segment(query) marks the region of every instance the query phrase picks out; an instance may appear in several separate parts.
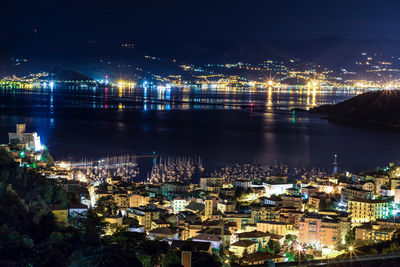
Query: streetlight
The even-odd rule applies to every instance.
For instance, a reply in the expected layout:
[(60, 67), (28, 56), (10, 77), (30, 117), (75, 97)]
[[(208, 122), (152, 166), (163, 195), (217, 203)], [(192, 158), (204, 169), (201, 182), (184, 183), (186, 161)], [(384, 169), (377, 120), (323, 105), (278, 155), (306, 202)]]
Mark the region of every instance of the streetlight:
[(354, 247), (353, 246), (349, 246), (348, 251), (349, 249), (350, 257), (350, 265), (352, 265), (352, 256), (354, 249)]
[(303, 247), (299, 244), (296, 246), (296, 250), (299, 256), (298, 261), (298, 266), (300, 266), (301, 260), (301, 252), (303, 251)]

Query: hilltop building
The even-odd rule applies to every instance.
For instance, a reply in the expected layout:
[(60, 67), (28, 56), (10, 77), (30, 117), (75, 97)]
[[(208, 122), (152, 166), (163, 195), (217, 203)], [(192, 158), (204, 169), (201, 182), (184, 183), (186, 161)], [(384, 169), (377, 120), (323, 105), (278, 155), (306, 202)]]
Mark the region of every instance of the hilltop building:
[(35, 132), (29, 133), (25, 132), (26, 130), (26, 125), (24, 124), (16, 124), (16, 132), (14, 133), (9, 133), (9, 142), (10, 144), (14, 144), (18, 146), (18, 148), (22, 150), (27, 148), (32, 149), (36, 151), (42, 150), (43, 148), (40, 141), (40, 136)]

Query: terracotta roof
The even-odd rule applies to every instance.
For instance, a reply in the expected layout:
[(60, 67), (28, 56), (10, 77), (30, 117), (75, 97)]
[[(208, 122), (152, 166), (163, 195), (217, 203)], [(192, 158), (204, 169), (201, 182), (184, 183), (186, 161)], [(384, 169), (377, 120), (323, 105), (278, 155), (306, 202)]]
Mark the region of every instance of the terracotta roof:
[(270, 238), (274, 240), (282, 240), (280, 239), (284, 238), (284, 236), (276, 234), (270, 234)]
[(238, 235), (239, 239), (244, 238), (257, 238), (264, 237), (268, 236), (268, 234), (260, 231), (253, 231), (251, 232), (247, 232), (239, 233)]
[(240, 240), (232, 244), (231, 245), (231, 246), (244, 247), (248, 247), (254, 244), (258, 244), (257, 243), (256, 241), (248, 240)]
[(186, 210), (192, 210), (198, 212), (199, 212), (203, 210), (204, 210), (205, 206), (204, 204), (195, 202), (191, 201), (193, 202), (188, 203), (190, 204), (186, 206)]
[(152, 221), (156, 224), (171, 224), (162, 219), (157, 219), (159, 220)]
[(200, 234), (192, 238), (195, 240), (203, 240), (213, 242), (219, 242), (221, 240), (218, 236), (210, 234)]
[(160, 234), (169, 235), (173, 235), (177, 233), (177, 230), (176, 229), (172, 229), (167, 227), (159, 227), (161, 228), (156, 228), (150, 231), (151, 234)]

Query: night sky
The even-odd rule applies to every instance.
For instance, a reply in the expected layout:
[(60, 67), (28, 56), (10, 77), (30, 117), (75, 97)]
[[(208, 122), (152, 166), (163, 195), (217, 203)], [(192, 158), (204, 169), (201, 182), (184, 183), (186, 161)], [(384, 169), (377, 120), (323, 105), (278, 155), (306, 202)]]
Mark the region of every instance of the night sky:
[(3, 38), (12, 38), (17, 35), (24, 35), (36, 29), (43, 34), (56, 35), (62, 37), (88, 39), (142, 40), (163, 39), (182, 40), (186, 39), (211, 40), (271, 40), (281, 38), (292, 38), (304, 40), (330, 35), (334, 35), (346, 38), (361, 39), (383, 38), (400, 40), (400, 1), (393, 0), (373, 1), (368, 0), (358, 1), (330, 1), (322, 0), (316, 1), (298, 0), (274, 1), (266, 0), (254, 1), (250, 0), (210, 1), (145, 0), (139, 1), (84, 1), (14, 0), (2, 7), (1, 29)]

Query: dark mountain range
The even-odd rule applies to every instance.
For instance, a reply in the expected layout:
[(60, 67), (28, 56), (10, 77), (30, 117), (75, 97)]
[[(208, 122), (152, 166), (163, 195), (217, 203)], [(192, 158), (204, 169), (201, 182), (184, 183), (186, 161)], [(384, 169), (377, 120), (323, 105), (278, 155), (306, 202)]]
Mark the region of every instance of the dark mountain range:
[[(31, 33), (24, 37), (17, 36), (10, 41), (2, 42), (0, 58), (4, 62), (9, 62), (13, 59), (18, 58), (28, 59), (29, 64), (25, 64), (26, 68), (30, 69), (39, 67), (44, 68), (54, 67), (64, 69), (76, 69), (85, 72), (92, 72), (98, 69), (104, 70), (112, 66), (128, 64), (137, 67), (149, 65), (144, 56), (149, 55), (158, 59), (152, 62), (150, 68), (161, 69), (176, 67), (178, 63), (201, 65), (208, 63), (230, 63), (243, 62), (255, 64), (261, 63), (268, 59), (286, 61), (297, 58), (303, 62), (311, 62), (335, 70), (342, 68), (352, 68), (356, 70), (361, 67), (355, 66), (355, 62), (362, 60), (361, 53), (366, 53), (382, 60), (396, 59), (395, 63), (400, 66), (400, 42), (391, 40), (380, 39), (366, 40), (352, 40), (331, 36), (324, 37), (307, 41), (301, 41), (290, 39), (282, 39), (271, 41), (234, 42), (230, 41), (207, 41), (191, 40), (179, 41), (175, 40), (149, 41), (133, 41), (125, 42), (86, 40), (79, 39), (73, 40), (67, 40), (60, 37), (51, 37), (38, 33)], [(133, 47), (124, 47), (123, 43), (132, 43)], [(24, 70), (24, 66), (19, 66), (17, 70)], [(177, 64), (171, 64), (172, 59), (176, 60)], [(121, 74), (126, 70), (120, 69)]]
[(325, 105), (309, 110), (313, 113), (318, 113), (327, 114), (330, 121), (341, 123), (347, 123), (368, 125), (383, 126), (393, 128), (400, 128), (400, 90), (383, 90), (381, 91), (367, 92), (340, 103), (333, 105)]

